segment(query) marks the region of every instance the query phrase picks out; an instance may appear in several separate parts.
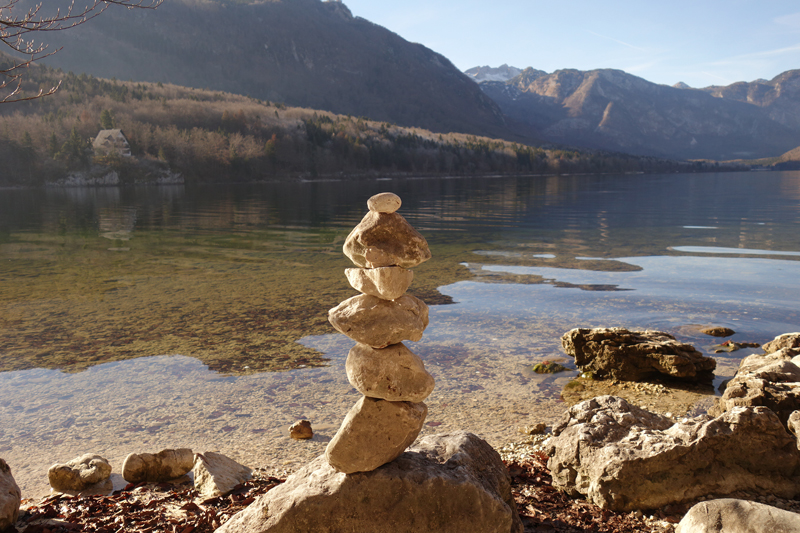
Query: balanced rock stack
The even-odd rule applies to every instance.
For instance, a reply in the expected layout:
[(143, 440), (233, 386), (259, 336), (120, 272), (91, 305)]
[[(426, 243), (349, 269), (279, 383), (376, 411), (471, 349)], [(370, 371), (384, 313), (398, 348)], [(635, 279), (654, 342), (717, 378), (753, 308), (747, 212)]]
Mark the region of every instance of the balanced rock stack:
[(400, 198), (392, 193), (381, 193), (370, 198), (367, 203), (369, 212), (347, 237), (343, 249), (345, 255), (358, 267), (346, 269), (345, 274), (352, 287), (363, 293), (342, 302), (329, 312), (329, 321), (339, 331), (357, 342), (347, 355), (346, 366), (348, 380), (363, 396), (348, 413), (342, 425), (327, 447), (325, 455), (329, 464), (340, 473), (369, 472), (397, 458), (418, 436), (427, 414), (427, 406), (422, 402), (434, 389), (434, 379), (425, 369), (422, 360), (402, 344), (403, 340), (419, 341), (428, 323), (428, 308), (423, 301), (411, 295), (405, 294), (413, 278), (412, 268), (432, 257), (427, 242), (397, 211), (401, 204)]

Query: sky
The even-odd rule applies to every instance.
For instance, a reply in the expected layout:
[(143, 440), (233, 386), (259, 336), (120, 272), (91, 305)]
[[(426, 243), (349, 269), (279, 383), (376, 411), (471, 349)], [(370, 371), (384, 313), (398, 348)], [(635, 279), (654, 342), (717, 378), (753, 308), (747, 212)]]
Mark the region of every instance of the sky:
[(800, 2), (796, 0), (635, 0), (392, 0), (343, 0), (353, 14), (385, 27), (409, 41), (420, 43), (445, 56), (460, 70), (486, 65), (496, 67), (505, 63), (520, 68), (531, 67), (548, 72), (568, 68), (587, 70), (602, 68), (620, 69), (655, 83), (671, 85), (681, 81), (695, 88), (772, 78), (785, 71), (800, 68)]

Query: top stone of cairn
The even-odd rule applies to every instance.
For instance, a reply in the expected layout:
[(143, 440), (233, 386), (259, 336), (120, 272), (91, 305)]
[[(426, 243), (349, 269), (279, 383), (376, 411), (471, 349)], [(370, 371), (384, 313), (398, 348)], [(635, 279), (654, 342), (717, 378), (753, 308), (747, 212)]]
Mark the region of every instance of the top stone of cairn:
[(368, 199), (367, 204), (369, 211), (381, 213), (393, 213), (399, 209), (401, 205), (401, 201), (400, 197), (393, 193), (389, 192), (383, 192), (375, 195)]

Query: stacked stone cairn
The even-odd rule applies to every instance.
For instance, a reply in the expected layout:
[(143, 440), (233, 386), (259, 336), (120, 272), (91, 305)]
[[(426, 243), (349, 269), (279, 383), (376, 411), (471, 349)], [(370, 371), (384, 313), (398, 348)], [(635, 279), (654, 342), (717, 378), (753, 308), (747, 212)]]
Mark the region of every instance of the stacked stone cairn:
[(402, 340), (419, 341), (428, 323), (428, 308), (423, 301), (411, 295), (405, 294), (413, 279), (412, 268), (432, 257), (427, 242), (397, 211), (402, 200), (394, 193), (379, 193), (367, 201), (369, 212), (347, 237), (343, 248), (344, 254), (358, 267), (346, 269), (345, 274), (352, 287), (362, 293), (342, 302), (329, 312), (329, 321), (339, 331), (357, 342), (347, 355), (346, 366), (348, 380), (363, 396), (348, 413), (339, 430), (326, 448), (325, 457), (333, 468), (343, 473), (369, 472), (399, 457), (415, 440), (422, 428), (427, 414), (427, 406), (422, 402), (434, 389), (434, 379), (425, 369), (423, 361), (403, 344)]

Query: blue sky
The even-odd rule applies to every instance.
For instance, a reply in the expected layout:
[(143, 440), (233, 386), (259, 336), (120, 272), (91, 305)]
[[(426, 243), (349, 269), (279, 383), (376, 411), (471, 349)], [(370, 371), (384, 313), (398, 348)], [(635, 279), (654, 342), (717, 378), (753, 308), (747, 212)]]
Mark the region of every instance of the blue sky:
[(549, 72), (565, 68), (588, 70), (598, 68), (621, 69), (653, 82), (671, 85), (680, 81), (696, 87), (771, 78), (787, 70), (800, 68), (800, 2), (780, 0), (724, 0), (662, 1), (582, 0), (578, 1), (502, 0), (487, 1), (467, 0), (343, 0), (354, 14), (394, 31), (407, 40), (423, 44), (447, 57), (461, 70), (480, 65), (498, 66), (504, 63), (522, 68), (529, 66)]

